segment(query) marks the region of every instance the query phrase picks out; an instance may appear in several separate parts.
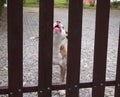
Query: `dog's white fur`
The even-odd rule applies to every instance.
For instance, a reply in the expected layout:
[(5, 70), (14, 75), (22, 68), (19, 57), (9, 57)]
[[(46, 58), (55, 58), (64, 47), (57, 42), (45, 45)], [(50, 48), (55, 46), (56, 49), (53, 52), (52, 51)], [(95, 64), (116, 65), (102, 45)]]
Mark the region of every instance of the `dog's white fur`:
[[(67, 37), (66, 39), (67, 34), (63, 26), (60, 21), (56, 21), (53, 26), (53, 64), (59, 64), (61, 69), (61, 81), (64, 82), (65, 80), (66, 69), (66, 65), (67, 61), (66, 63), (67, 57)], [(58, 25), (60, 30), (57, 32), (55, 29), (56, 25), (57, 27)]]
[[(66, 63), (67, 59), (67, 37), (66, 39), (67, 34), (63, 26), (60, 21), (56, 21), (53, 25), (53, 64), (55, 65), (59, 65), (61, 70), (61, 81), (64, 82), (65, 81), (66, 69), (66, 65), (67, 61)], [(31, 39), (36, 39), (40, 38), (37, 36), (35, 37), (31, 37)]]

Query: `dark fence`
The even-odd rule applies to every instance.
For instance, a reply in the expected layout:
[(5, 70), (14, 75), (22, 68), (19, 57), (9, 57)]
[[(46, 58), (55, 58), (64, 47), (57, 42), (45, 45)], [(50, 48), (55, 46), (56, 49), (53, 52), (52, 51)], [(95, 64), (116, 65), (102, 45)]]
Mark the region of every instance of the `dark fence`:
[(8, 0), (8, 87), (0, 87), (0, 94), (7, 94), (11, 97), (22, 97), (23, 93), (32, 92), (38, 92), (38, 97), (51, 97), (51, 92), (54, 90), (66, 90), (66, 97), (79, 97), (79, 89), (84, 88), (92, 88), (92, 97), (104, 97), (104, 93), (106, 85), (107, 86), (115, 86), (115, 97), (120, 97), (120, 37), (119, 35), (118, 58), (117, 65), (116, 80), (112, 81), (105, 81), (106, 67), (107, 50), (108, 36), (109, 13), (110, 7), (110, 0), (97, 0), (96, 19), (95, 36), (94, 57), (93, 81), (94, 82), (86, 83), (79, 83), (80, 71), (80, 63), (81, 47), (82, 25), (82, 21), (83, 1), (81, 0), (69, 0), (69, 20), (68, 29), (69, 33), (68, 40), (68, 49), (67, 70), (67, 79), (66, 84), (62, 85), (52, 85), (52, 42), (53, 34), (52, 36), (53, 26), (52, 28), (53, 22), (53, 12), (54, 0), (41, 0), (40, 3), (40, 16), (39, 29), (41, 29), (39, 34), (41, 38), (39, 40), (39, 69), (38, 86), (28, 87), (23, 87), (23, 7), (22, 0)]

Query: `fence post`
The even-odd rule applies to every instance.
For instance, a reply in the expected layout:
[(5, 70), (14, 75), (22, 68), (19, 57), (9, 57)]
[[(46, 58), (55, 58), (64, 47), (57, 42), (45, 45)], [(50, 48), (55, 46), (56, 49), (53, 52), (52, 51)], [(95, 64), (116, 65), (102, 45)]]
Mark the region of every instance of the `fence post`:
[(39, 75), (38, 79), (39, 77), (38, 88), (38, 97), (51, 97), (51, 93), (52, 79), (52, 53), (53, 37), (53, 6), (54, 8), (53, 4), (54, 4), (53, 0), (41, 0), (40, 3), (40, 12), (39, 10), (40, 15), (39, 20), (40, 18), (39, 25), (39, 52)]
[(83, 7), (82, 9), (83, 3), (83, 1), (81, 0), (70, 0), (69, 3), (69, 24), (68, 33), (69, 31), (68, 36), (68, 52), (67, 67), (67, 84), (66, 97), (79, 97), (79, 89), (78, 84), (79, 86), (80, 70), (80, 63), (81, 47), (81, 43), (82, 27), (82, 15)]
[(108, 35), (109, 18), (109, 17), (110, 1), (111, 0), (97, 0), (96, 18), (96, 23), (95, 38), (94, 57), (94, 62), (93, 77), (93, 91), (92, 93), (93, 97), (104, 97), (105, 84), (105, 80), (106, 66), (107, 49)]
[(9, 97), (22, 97), (22, 91), (23, 75), (23, 65), (22, 67), (23, 61), (23, 53), (22, 55), (23, 51), (23, 9), (22, 2), (23, 4), (22, 0), (8, 0), (8, 79)]
[(119, 40), (118, 51), (117, 64), (116, 78), (115, 92), (115, 97), (120, 97), (120, 24), (119, 27)]

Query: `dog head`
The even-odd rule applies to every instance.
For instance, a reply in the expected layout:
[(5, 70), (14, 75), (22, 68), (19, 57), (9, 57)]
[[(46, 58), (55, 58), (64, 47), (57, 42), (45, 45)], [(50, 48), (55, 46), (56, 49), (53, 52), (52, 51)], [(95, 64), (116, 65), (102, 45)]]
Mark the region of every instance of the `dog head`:
[(56, 21), (53, 25), (53, 34), (58, 34), (60, 38), (61, 36), (63, 39), (67, 37), (67, 34), (61, 22), (60, 21)]

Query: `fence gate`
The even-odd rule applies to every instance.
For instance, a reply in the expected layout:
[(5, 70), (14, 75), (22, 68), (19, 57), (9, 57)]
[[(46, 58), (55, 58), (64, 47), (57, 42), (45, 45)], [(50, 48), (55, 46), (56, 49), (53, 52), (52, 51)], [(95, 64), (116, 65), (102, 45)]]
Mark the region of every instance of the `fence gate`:
[(117, 65), (116, 80), (112, 81), (105, 81), (106, 61), (107, 52), (108, 32), (109, 16), (110, 4), (110, 0), (97, 0), (96, 18), (95, 35), (94, 57), (93, 82), (87, 83), (79, 83), (80, 71), (80, 59), (81, 47), (82, 25), (82, 21), (83, 1), (81, 0), (69, 0), (69, 20), (68, 29), (69, 33), (68, 40), (68, 49), (67, 70), (67, 80), (66, 84), (62, 85), (52, 85), (52, 42), (53, 34), (52, 36), (53, 27), (52, 29), (53, 21), (53, 16), (54, 0), (40, 0), (40, 14), (39, 29), (41, 29), (39, 34), (41, 38), (39, 40), (39, 69), (38, 86), (32, 87), (23, 87), (23, 4), (23, 0), (8, 0), (8, 87), (0, 87), (0, 94), (7, 94), (11, 97), (22, 97), (23, 93), (32, 92), (38, 92), (38, 97), (51, 97), (51, 94), (52, 90), (59, 90), (63, 89), (66, 90), (66, 97), (79, 97), (79, 89), (82, 88), (92, 88), (92, 97), (104, 97), (105, 86), (115, 86), (115, 97), (120, 97), (120, 35), (119, 38), (119, 42)]

